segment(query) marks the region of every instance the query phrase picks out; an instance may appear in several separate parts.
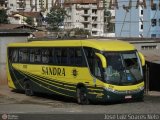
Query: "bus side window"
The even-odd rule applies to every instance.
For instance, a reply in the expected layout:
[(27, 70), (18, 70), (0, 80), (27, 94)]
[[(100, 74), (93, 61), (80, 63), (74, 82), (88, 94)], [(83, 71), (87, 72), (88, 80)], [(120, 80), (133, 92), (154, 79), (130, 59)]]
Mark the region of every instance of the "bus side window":
[(34, 58), (35, 56), (34, 62), (42, 63), (41, 62), (41, 53), (40, 49), (35, 49), (35, 53)]
[(30, 62), (29, 61), (29, 52), (27, 48), (20, 48), (19, 51), (19, 62), (26, 63)]
[(30, 62), (33, 63), (35, 62), (35, 50), (34, 49), (30, 49)]
[(82, 66), (83, 61), (82, 58), (82, 52), (80, 48), (76, 48), (75, 51), (75, 65), (78, 66)]
[(42, 49), (42, 63), (49, 63), (49, 49)]
[(64, 65), (68, 65), (68, 48), (62, 48), (61, 51), (61, 64)]
[(75, 49), (73, 48), (69, 48), (69, 65), (74, 66), (75, 64)]
[(55, 58), (57, 63), (56, 64), (60, 65), (61, 63), (61, 49), (59, 48), (55, 48)]
[(15, 49), (9, 48), (9, 60), (12, 62), (18, 62), (18, 49)]
[(92, 49), (93, 48), (84, 48), (85, 54), (86, 55), (89, 67), (92, 74), (94, 73), (94, 53)]

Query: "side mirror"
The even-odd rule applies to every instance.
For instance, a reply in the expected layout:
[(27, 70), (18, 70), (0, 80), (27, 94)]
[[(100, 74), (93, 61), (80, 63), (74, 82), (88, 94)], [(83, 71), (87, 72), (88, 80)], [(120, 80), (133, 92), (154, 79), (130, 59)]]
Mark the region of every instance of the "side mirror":
[(95, 53), (98, 58), (100, 58), (102, 65), (103, 68), (106, 68), (107, 67), (107, 63), (106, 59), (103, 55), (99, 53)]
[(145, 59), (144, 55), (140, 52), (138, 52), (138, 54), (140, 58), (142, 66), (146, 65), (145, 64)]

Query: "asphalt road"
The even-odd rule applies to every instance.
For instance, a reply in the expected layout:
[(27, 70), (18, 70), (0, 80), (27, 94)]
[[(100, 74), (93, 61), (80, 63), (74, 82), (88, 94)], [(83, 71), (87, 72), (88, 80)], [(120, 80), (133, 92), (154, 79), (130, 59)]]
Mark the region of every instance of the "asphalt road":
[[(16, 119), (20, 119), (20, 120), (25, 118), (29, 120), (30, 119), (26, 117), (29, 115), (31, 119), (32, 117), (36, 120), (36, 116), (44, 119), (46, 115), (47, 119), (52, 118), (53, 120), (53, 115), (56, 120), (60, 119), (59, 116), (62, 119), (81, 119), (81, 117), (79, 116), (87, 117), (87, 119), (105, 119), (105, 118), (109, 119), (115, 118), (114, 114), (121, 115), (126, 115), (127, 113), (128, 117), (133, 114), (148, 114), (155, 115), (156, 113), (155, 119), (160, 119), (160, 95), (154, 96), (146, 95), (143, 102), (137, 102), (117, 103), (106, 103), (108, 104), (103, 103), (99, 103), (88, 105), (81, 105), (77, 104), (75, 100), (59, 96), (50, 95), (50, 96), (46, 95), (38, 94), (35, 96), (28, 97), (30, 96), (26, 96), (23, 93), (11, 92), (9, 90), (3, 91), (0, 92), (0, 114), (5, 116), (4, 114), (10, 115), (9, 117)], [(124, 116), (121, 118), (126, 119), (124, 118), (129, 119)], [(1, 94), (1, 92), (3, 92), (3, 94)], [(120, 118), (120, 116), (117, 117)], [(145, 117), (147, 116), (142, 116)], [(37, 120), (39, 119), (38, 117)]]

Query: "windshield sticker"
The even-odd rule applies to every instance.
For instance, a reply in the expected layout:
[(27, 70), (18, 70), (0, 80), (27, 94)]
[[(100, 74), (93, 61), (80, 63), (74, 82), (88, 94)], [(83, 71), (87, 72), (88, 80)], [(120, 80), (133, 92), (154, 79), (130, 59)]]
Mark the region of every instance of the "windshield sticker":
[(131, 81), (131, 76), (129, 76), (127, 77), (128, 81)]

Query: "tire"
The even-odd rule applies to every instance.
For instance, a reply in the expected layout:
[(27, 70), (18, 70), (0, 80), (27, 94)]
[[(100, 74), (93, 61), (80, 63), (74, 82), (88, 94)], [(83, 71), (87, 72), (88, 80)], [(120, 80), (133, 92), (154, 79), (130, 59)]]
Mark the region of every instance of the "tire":
[(34, 95), (32, 88), (31, 90), (31, 86), (29, 82), (30, 81), (25, 81), (24, 84), (24, 90), (26, 95), (29, 96), (33, 96), (33, 93)]
[(89, 104), (89, 101), (87, 95), (87, 90), (83, 87), (79, 88), (77, 88), (77, 100), (78, 104), (80, 104), (84, 105)]

